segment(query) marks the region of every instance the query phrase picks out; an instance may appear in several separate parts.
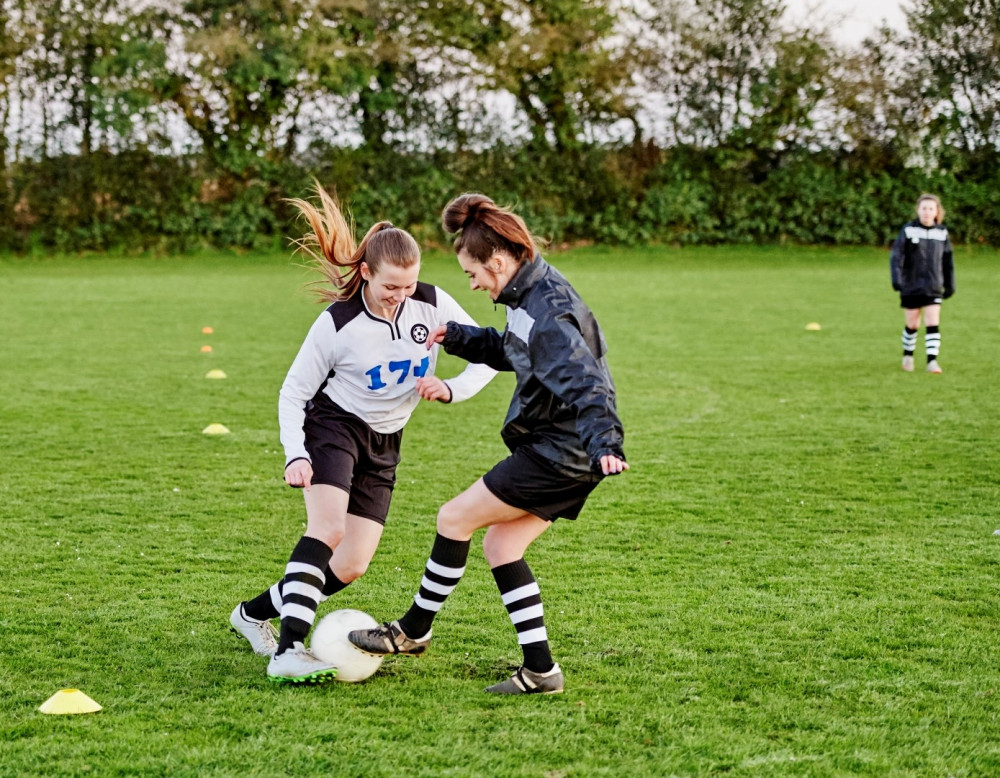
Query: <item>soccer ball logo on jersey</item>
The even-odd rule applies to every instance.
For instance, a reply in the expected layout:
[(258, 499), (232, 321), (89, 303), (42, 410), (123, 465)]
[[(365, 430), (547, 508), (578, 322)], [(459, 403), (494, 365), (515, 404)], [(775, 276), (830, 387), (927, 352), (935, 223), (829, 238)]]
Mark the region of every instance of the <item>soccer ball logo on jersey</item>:
[(425, 343), (429, 335), (429, 330), (426, 325), (418, 323), (411, 328), (410, 334), (413, 341), (419, 344)]

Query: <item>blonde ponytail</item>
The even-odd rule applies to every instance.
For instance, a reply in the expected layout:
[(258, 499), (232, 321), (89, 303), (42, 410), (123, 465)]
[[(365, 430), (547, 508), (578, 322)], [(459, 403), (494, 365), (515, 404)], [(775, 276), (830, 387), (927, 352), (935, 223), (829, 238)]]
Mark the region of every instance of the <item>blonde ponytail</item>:
[(363, 283), (359, 267), (363, 261), (372, 273), (377, 273), (384, 263), (399, 267), (409, 267), (421, 260), (419, 246), (409, 233), (393, 226), (389, 221), (378, 222), (369, 229), (360, 245), (356, 245), (354, 221), (345, 219), (338, 202), (315, 181), (314, 189), (319, 199), (319, 208), (309, 201), (296, 198), (288, 200), (312, 228), (303, 237), (293, 240), (297, 251), (306, 256), (324, 278), (310, 285), (319, 300), (330, 302), (345, 300), (355, 295)]

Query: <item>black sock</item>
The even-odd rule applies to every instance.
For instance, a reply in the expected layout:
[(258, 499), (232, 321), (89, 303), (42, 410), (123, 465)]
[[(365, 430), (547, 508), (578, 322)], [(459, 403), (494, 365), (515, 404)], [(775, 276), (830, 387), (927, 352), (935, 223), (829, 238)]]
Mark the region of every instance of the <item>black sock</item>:
[(260, 621), (270, 620), (279, 617), (282, 598), (281, 593), (282, 581), (279, 581), (254, 598), (243, 603), (243, 612), (248, 617)]
[[(270, 620), (279, 617), (282, 603), (282, 594), (283, 578), (256, 597), (243, 603), (243, 613), (250, 618), (260, 621)], [(346, 588), (350, 584), (340, 581), (328, 566), (325, 575), (325, 581), (323, 587), (323, 600)]]
[(936, 360), (939, 354), (941, 339), (939, 326), (927, 326), (925, 330), (925, 343), (927, 362), (929, 363)]
[(409, 638), (418, 639), (425, 635), (430, 629), (434, 619), (448, 597), (458, 584), (464, 572), (471, 541), (462, 541), (452, 540), (437, 533), (419, 590), (409, 610), (399, 621), (400, 627)]
[(538, 585), (526, 561), (523, 558), (514, 562), (498, 566), (491, 571), (494, 577), (506, 608), (517, 632), (518, 640), (524, 655), (524, 666), (530, 671), (543, 673), (553, 668), (554, 663), (551, 656), (544, 622), (542, 602)]
[(333, 551), (319, 539), (303, 536), (291, 554), (282, 584), (281, 627), (277, 653), (282, 653), (296, 642), (304, 642), (315, 618), (316, 609), (323, 595), (327, 567)]
[(332, 568), (328, 567), (325, 574), (325, 580), (322, 591), (324, 600), (346, 588), (349, 584), (339, 580), (333, 572)]

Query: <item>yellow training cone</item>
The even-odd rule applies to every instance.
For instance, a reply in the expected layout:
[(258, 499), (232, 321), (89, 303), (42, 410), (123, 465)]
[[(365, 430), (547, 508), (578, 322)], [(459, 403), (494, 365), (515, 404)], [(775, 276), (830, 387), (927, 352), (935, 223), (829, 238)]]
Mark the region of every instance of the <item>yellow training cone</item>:
[(78, 689), (61, 689), (40, 706), (39, 710), (45, 714), (75, 714), (96, 712), (101, 710), (102, 706)]
[(817, 331), (821, 330), (821, 325), (816, 322), (809, 322), (805, 327), (806, 330)]
[(204, 353), (211, 353), (213, 349), (212, 348), (211, 346), (206, 344), (201, 347), (201, 352)]
[(205, 378), (210, 379), (224, 379), (228, 377), (225, 372), (219, 369), (214, 369), (205, 374)]
[(206, 326), (202, 328), (202, 333), (205, 334), (211, 334), (215, 331), (214, 330), (211, 326)]
[(229, 434), (231, 430), (219, 423), (212, 423), (203, 430), (203, 434), (210, 435), (220, 435)]

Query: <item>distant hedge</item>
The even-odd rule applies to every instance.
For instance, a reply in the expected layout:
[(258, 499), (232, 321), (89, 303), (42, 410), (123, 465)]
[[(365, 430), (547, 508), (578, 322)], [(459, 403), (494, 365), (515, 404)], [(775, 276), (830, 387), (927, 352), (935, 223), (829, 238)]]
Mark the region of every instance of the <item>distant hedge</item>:
[(450, 198), (464, 191), (481, 191), (518, 209), (536, 233), (556, 243), (593, 242), (612, 244), (674, 243), (679, 244), (772, 243), (884, 245), (893, 238), (902, 222), (911, 217), (917, 195), (929, 190), (942, 196), (955, 242), (1000, 245), (1000, 153), (928, 173), (905, 166), (888, 150), (845, 152), (794, 150), (768, 156), (734, 149), (660, 148), (650, 145), (588, 148), (571, 155), (539, 155), (523, 148), (496, 148), (480, 153), (407, 153), (335, 148), (312, 150), (312, 162), (260, 168), (241, 178), (213, 172), (198, 158), (162, 156), (139, 150), (115, 155), (103, 152), (21, 163), (11, 171), (10, 217), (0, 228), (0, 249), (14, 252), (108, 250), (178, 252), (204, 247), (268, 247), (299, 230), (284, 199), (307, 196), (314, 178), (338, 193), (362, 228), (383, 217), (411, 230), (424, 245), (440, 244), (439, 211)]

